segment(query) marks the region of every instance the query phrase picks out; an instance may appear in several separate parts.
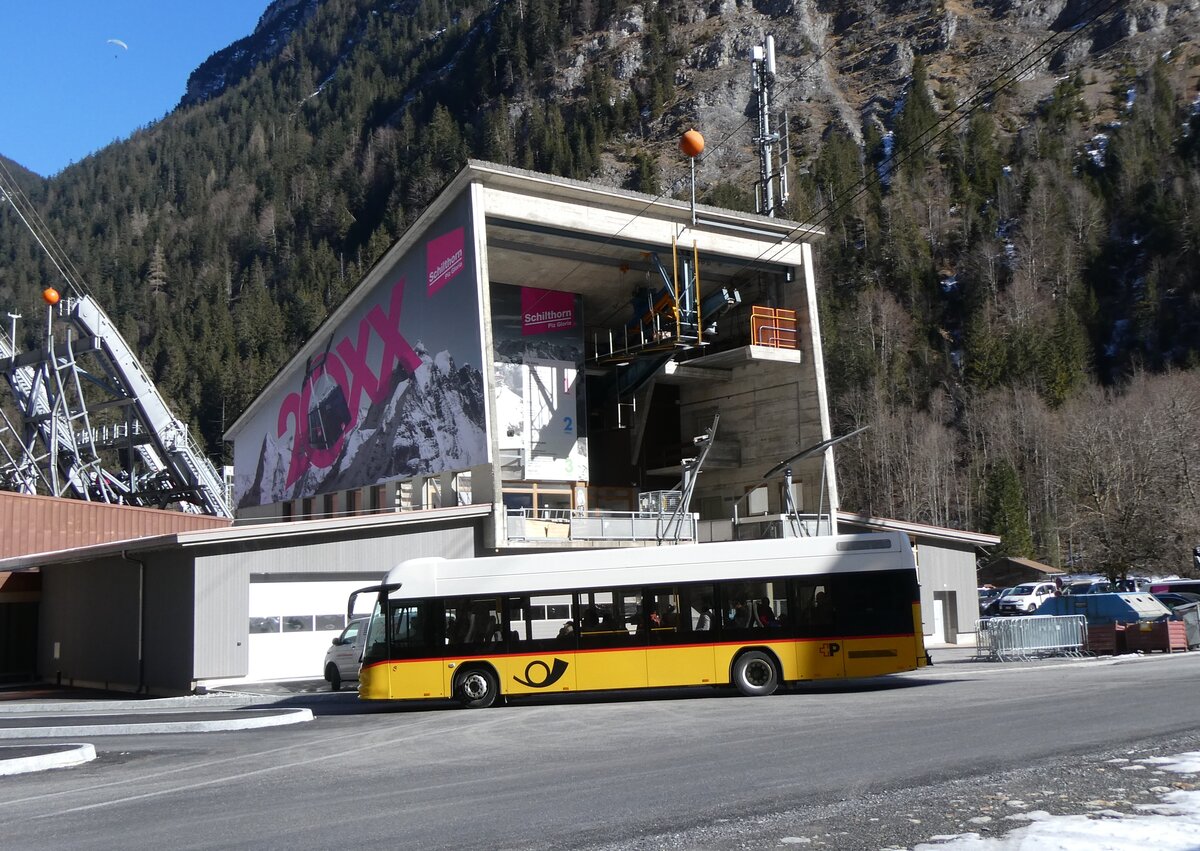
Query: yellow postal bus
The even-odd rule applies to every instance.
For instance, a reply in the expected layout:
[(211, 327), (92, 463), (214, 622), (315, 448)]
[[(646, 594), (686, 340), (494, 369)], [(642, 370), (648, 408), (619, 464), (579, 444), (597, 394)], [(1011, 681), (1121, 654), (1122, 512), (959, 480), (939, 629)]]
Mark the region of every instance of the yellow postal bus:
[(907, 536), (897, 533), (873, 534), (513, 555), (465, 559), (419, 558), (403, 562), (388, 573), (382, 584), (352, 594), (377, 594), (360, 671), (360, 698), (386, 700), (456, 698), (469, 707), (484, 708), (507, 696), (615, 689), (732, 685), (748, 696), (770, 695), (781, 683), (879, 675), (915, 669), (926, 664), (915, 562)]

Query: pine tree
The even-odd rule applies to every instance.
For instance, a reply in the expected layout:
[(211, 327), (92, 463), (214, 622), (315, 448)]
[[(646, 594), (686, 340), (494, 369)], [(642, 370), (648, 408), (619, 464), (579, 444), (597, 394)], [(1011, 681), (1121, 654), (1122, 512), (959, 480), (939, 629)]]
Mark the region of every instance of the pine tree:
[(982, 517), (985, 530), (1002, 538), (1000, 545), (993, 550), (993, 554), (1025, 557), (1032, 555), (1033, 547), (1028, 508), (1017, 472), (1008, 461), (998, 461), (988, 473)]
[(154, 295), (164, 295), (168, 283), (167, 264), (165, 253), (160, 242), (156, 241), (149, 262), (146, 281), (150, 293)]
[(933, 135), (931, 131), (937, 121), (937, 113), (929, 91), (928, 73), (923, 59), (919, 56), (914, 59), (911, 81), (905, 91), (904, 105), (896, 119), (894, 161), (901, 163), (897, 171), (914, 177), (922, 174), (932, 159), (929, 153)]

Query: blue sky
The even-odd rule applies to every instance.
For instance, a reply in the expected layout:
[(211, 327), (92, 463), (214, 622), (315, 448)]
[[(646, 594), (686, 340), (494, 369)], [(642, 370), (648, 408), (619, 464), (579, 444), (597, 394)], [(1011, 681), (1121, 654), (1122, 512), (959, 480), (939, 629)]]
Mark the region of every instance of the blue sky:
[[(212, 53), (251, 33), (270, 0), (7, 0), (0, 0), (0, 30), (4, 36), (0, 56), (0, 153), (40, 175), (51, 176), (73, 162), (164, 117), (182, 98), (189, 74)], [(128, 49), (109, 43), (109, 39), (124, 41)]]

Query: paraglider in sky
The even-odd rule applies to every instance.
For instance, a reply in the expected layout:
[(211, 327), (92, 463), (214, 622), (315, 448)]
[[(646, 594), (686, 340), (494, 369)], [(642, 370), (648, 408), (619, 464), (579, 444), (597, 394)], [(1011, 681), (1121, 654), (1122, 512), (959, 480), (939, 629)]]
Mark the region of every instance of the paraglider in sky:
[[(128, 50), (128, 46), (123, 40), (111, 38), (106, 41), (106, 44), (112, 45), (126, 51)], [(114, 53), (114, 58), (120, 54), (118, 53)]]

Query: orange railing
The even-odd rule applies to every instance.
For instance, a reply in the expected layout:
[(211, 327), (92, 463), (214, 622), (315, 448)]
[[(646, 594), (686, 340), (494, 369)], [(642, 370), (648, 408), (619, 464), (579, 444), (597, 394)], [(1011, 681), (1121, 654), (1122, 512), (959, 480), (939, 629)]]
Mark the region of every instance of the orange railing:
[(763, 346), (788, 349), (798, 349), (797, 320), (796, 311), (779, 308), (756, 306), (751, 306), (751, 332), (753, 344)]

